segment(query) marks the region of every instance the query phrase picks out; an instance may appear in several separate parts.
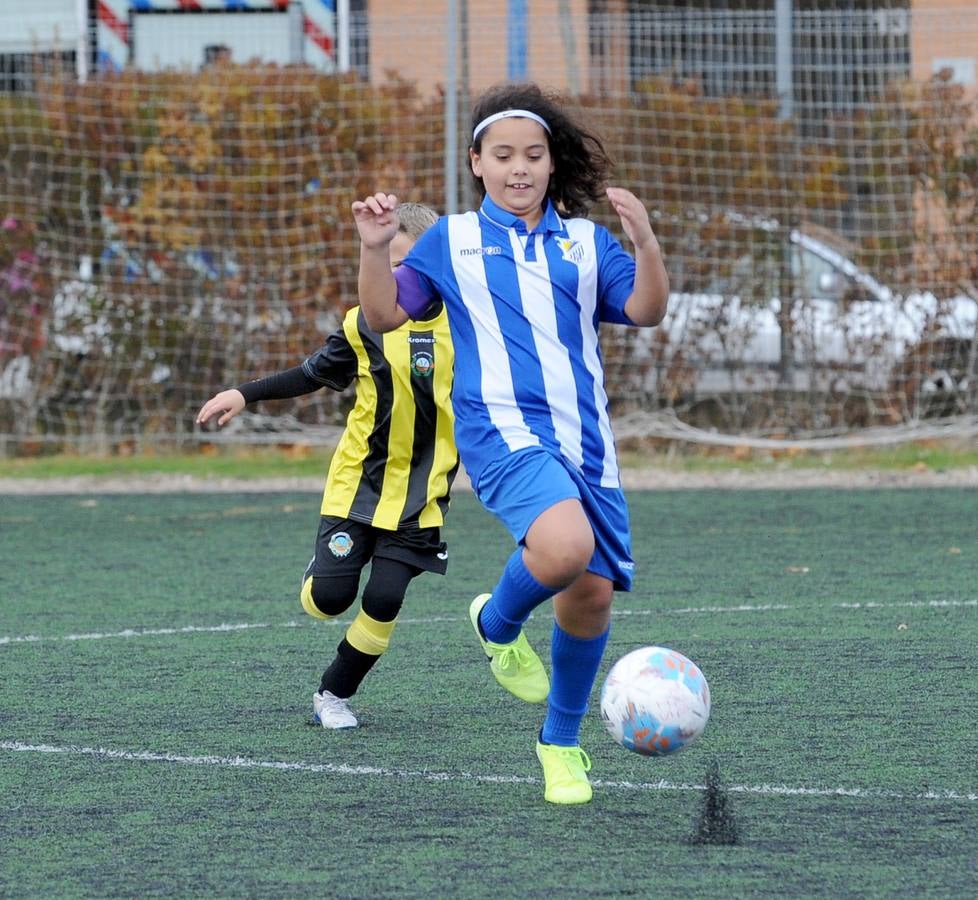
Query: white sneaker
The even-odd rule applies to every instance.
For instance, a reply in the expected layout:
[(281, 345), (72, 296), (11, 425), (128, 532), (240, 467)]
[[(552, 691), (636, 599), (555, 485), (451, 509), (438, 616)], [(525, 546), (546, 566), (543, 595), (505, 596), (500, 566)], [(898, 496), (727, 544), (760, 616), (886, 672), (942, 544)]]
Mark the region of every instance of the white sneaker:
[(337, 697), (330, 692), (324, 691), (313, 695), (314, 718), (326, 729), (345, 729), (358, 727), (358, 720), (351, 710), (347, 699)]

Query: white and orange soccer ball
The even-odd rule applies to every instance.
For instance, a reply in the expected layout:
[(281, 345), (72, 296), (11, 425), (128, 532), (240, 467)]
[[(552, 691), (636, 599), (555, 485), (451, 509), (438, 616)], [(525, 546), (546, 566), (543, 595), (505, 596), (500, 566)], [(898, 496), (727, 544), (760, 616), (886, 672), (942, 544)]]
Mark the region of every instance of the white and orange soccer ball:
[(701, 670), (684, 655), (668, 648), (649, 646), (634, 650), (619, 659), (612, 667), (602, 687), (600, 702), (601, 716), (610, 734), (622, 747), (643, 755), (656, 756), (673, 753), (688, 746), (702, 734), (709, 718), (711, 706), (709, 685)]

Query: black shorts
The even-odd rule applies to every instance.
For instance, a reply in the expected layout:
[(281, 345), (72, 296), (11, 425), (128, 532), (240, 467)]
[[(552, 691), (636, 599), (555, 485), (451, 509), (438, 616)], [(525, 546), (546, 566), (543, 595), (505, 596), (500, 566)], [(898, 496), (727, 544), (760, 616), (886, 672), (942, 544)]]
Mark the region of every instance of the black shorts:
[(447, 566), (447, 545), (440, 540), (440, 528), (406, 528), (396, 531), (383, 530), (357, 521), (322, 515), (317, 536), (315, 555), (305, 573), (305, 577), (330, 577), (358, 575), (374, 557), (396, 560), (424, 571), (446, 574)]

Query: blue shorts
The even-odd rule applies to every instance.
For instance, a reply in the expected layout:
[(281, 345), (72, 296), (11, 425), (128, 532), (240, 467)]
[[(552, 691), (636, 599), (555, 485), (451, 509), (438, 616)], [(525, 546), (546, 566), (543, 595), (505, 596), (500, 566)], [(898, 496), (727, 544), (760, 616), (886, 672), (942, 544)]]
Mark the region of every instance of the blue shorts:
[(579, 500), (591, 525), (595, 540), (595, 552), (586, 570), (612, 581), (616, 590), (630, 591), (634, 572), (628, 510), (621, 488), (606, 488), (588, 483), (566, 462), (541, 448), (527, 448), (502, 458), (486, 466), (474, 488), (479, 501), (502, 522), (519, 544), (523, 544), (529, 528), (539, 515), (558, 502), (569, 499)]

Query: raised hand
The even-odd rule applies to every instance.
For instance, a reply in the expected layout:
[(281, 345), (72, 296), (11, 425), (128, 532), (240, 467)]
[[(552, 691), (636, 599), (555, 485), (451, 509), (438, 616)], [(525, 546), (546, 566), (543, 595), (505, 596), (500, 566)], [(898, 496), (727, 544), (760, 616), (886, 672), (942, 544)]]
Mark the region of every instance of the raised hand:
[(655, 239), (647, 211), (642, 203), (636, 196), (626, 189), (614, 187), (607, 187), (606, 193), (610, 202), (620, 218), (624, 232), (636, 247), (640, 249)]
[(354, 201), (351, 207), (362, 244), (370, 249), (386, 248), (397, 233), (399, 222), (397, 211), (397, 196), (382, 192), (378, 192), (361, 200)]

